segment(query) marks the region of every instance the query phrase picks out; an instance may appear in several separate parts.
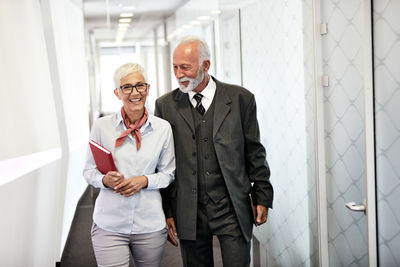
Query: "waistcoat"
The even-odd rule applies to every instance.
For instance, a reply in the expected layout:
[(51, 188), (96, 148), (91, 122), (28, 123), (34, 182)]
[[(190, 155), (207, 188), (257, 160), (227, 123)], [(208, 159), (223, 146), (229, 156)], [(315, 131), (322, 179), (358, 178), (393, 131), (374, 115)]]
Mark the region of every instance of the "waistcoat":
[(191, 107), (195, 128), (197, 152), (198, 184), (198, 202), (206, 205), (210, 198), (214, 203), (218, 203), (224, 197), (228, 196), (228, 192), (220, 168), (215, 150), (213, 140), (213, 125), (215, 97), (211, 105), (203, 117), (192, 105)]

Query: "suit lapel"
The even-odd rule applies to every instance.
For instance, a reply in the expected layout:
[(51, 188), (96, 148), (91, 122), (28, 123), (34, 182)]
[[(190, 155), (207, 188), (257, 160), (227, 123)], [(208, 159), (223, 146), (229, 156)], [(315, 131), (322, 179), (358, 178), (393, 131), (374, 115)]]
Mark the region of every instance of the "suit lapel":
[(225, 93), (225, 88), (215, 79), (216, 84), (215, 103), (214, 111), (213, 132), (213, 138), (215, 138), (216, 134), (218, 131), (221, 125), (230, 111), (231, 107), (230, 106), (231, 100), (229, 96)]
[(191, 111), (190, 102), (189, 102), (187, 94), (185, 94), (180, 91), (178, 91), (175, 97), (176, 103), (176, 108), (179, 114), (181, 115), (192, 131), (194, 134), (195, 132), (194, 128), (193, 117)]

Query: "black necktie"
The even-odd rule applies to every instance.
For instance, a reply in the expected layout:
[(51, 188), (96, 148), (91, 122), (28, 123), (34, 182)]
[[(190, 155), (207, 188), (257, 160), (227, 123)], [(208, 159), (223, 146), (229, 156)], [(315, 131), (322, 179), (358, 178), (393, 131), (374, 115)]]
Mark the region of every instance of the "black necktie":
[(201, 103), (201, 102), (203, 95), (198, 93), (196, 93), (193, 97), (196, 101), (197, 103), (195, 109), (203, 116), (205, 112), (205, 109)]

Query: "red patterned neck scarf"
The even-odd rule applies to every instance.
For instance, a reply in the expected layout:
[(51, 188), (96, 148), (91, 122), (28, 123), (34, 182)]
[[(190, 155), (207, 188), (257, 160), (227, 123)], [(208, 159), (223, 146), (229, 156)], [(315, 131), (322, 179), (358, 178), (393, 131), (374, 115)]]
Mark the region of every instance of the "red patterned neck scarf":
[(121, 112), (125, 126), (127, 127), (127, 130), (122, 133), (116, 140), (115, 145), (115, 147), (118, 147), (122, 145), (126, 139), (128, 135), (132, 133), (133, 132), (136, 143), (137, 149), (138, 151), (141, 145), (141, 138), (140, 129), (142, 125), (146, 122), (148, 117), (148, 113), (146, 108), (144, 108), (144, 113), (142, 117), (134, 123), (132, 125), (129, 120), (129, 119), (124, 110), (122, 106), (121, 111)]

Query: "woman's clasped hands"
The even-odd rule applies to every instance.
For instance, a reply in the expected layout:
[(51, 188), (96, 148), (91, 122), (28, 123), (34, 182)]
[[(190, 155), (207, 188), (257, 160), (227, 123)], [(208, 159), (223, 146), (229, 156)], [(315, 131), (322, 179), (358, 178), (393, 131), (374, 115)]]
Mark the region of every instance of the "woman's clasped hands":
[(135, 176), (125, 179), (123, 174), (119, 172), (113, 171), (109, 171), (103, 178), (103, 184), (108, 187), (113, 189), (113, 191), (120, 194), (126, 197), (129, 197), (140, 191), (143, 188), (147, 187), (148, 183), (147, 177), (143, 175), (141, 176)]

